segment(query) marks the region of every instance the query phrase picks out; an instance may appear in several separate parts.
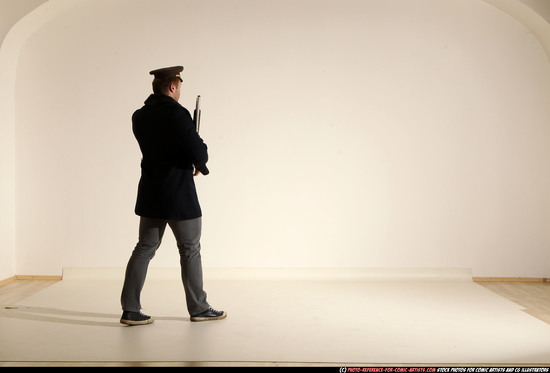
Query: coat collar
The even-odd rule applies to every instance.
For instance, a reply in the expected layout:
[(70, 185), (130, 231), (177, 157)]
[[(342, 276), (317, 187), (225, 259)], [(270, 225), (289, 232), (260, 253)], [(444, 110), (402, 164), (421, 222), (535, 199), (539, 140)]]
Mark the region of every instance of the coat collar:
[(163, 94), (152, 94), (144, 101), (145, 105), (157, 105), (163, 103), (179, 103), (171, 97), (168, 96)]

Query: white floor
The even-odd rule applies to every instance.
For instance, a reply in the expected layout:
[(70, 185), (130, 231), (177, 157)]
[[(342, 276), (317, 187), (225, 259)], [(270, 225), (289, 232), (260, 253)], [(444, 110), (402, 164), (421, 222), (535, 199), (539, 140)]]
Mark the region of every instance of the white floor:
[(437, 272), (419, 276), (352, 271), (343, 277), (332, 271), (243, 272), (205, 271), (205, 286), (211, 305), (228, 312), (228, 319), (193, 324), (186, 313), (182, 287), (176, 270), (151, 270), (142, 297), (144, 311), (157, 319), (152, 325), (130, 327), (120, 324), (119, 299), (123, 270), (65, 270), (63, 280), (15, 305), (0, 305), (0, 361), (85, 362), (219, 362), (376, 364), (461, 365), (477, 365), (550, 364), (550, 326), (522, 311), (518, 305), (472, 282), (469, 274)]

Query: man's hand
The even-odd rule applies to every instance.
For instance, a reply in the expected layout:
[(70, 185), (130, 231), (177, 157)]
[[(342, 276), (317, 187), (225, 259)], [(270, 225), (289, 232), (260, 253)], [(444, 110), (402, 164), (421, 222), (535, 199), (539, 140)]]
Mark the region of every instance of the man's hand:
[(202, 173), (197, 169), (196, 168), (193, 176), (197, 176)]

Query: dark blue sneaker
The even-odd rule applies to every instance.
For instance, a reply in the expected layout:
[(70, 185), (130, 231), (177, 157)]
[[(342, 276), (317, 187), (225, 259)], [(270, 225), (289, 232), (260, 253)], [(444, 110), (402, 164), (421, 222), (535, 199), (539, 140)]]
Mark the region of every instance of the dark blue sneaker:
[(223, 311), (219, 311), (212, 309), (214, 308), (209, 308), (209, 309), (201, 313), (194, 315), (191, 316), (191, 321), (203, 321), (218, 320), (223, 319), (227, 317), (227, 313)]
[(140, 312), (124, 311), (122, 316), (120, 320), (120, 323), (128, 325), (143, 325), (152, 323), (155, 320), (150, 316), (146, 315)]

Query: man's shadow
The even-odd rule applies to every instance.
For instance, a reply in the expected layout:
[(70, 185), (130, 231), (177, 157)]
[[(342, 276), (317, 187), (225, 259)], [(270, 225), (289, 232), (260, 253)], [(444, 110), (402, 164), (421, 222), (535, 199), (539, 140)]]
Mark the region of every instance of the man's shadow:
[[(76, 311), (58, 309), (52, 308), (14, 305), (12, 306), (3, 306), (0, 310), (0, 318), (11, 318), (23, 320), (58, 323), (89, 326), (114, 327), (129, 327), (129, 325), (124, 325), (119, 322), (120, 318), (120, 314), (114, 314)], [(190, 317), (153, 317), (157, 320), (184, 321), (190, 321)]]

